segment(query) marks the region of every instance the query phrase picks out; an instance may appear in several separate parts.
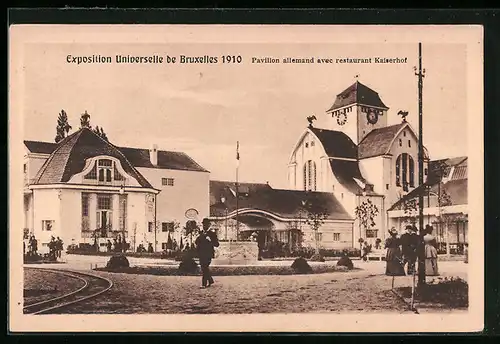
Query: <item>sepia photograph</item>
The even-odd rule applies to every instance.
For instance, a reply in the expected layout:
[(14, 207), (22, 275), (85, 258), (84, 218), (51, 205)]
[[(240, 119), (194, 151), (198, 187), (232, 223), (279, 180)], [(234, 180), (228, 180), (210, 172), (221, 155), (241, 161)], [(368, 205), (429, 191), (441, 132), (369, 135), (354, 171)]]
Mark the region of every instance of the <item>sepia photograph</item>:
[(9, 164), (10, 172), (9, 277), (10, 329), (18, 332), (119, 331), (293, 331), (344, 332), (480, 331), (483, 326), (483, 131), (482, 28), (477, 26), (376, 26), (100, 25), (22, 25), (9, 28)]

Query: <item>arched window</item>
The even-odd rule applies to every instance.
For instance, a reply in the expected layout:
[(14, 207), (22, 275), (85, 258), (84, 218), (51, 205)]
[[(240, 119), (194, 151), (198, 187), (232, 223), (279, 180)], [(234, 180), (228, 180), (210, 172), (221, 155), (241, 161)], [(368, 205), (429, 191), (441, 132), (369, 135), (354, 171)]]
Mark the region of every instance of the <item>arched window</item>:
[(304, 164), (303, 171), (303, 189), (306, 190), (307, 190), (307, 166), (308, 165)]
[(402, 186), (405, 191), (408, 191), (408, 187), (415, 187), (415, 168), (414, 159), (407, 153), (402, 153), (397, 157), (396, 162), (396, 186)]
[(304, 170), (303, 168), (304, 176), (304, 190), (307, 190), (316, 191), (317, 187), (316, 163), (312, 160), (308, 160), (304, 165)]
[(401, 186), (400, 174), (401, 156), (401, 155), (397, 157), (396, 162), (396, 186)]

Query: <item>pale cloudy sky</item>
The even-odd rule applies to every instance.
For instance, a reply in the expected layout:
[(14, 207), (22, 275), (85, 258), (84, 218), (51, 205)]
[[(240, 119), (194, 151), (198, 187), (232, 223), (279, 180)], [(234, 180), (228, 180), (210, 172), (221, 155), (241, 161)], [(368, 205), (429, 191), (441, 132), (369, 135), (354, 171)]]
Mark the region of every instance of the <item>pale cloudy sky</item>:
[[(54, 141), (57, 115), (62, 108), (68, 113), (70, 124), (78, 130), (80, 114), (87, 110), (91, 117), (91, 124), (103, 127), (114, 145), (146, 148), (156, 142), (160, 149), (186, 152), (211, 172), (211, 179), (233, 180), (235, 175), (235, 157), (236, 141), (240, 140), (240, 181), (270, 182), (275, 187), (287, 188), (287, 163), (294, 145), (307, 125), (306, 117), (314, 113), (318, 119), (314, 126), (325, 127), (325, 112), (333, 103), (335, 96), (353, 83), (357, 73), (361, 82), (375, 90), (389, 108), (389, 124), (399, 123), (400, 119), (396, 114), (400, 108), (410, 111), (408, 120), (417, 131), (418, 115), (417, 80), (412, 67), (418, 63), (418, 46), (413, 44), (181, 44), (46, 44), (34, 43), (26, 47), (24, 63), (24, 98), (25, 140)], [(444, 43), (423, 45), (423, 62), (427, 73), (424, 82), (424, 142), (432, 158), (467, 155), (467, 136), (466, 54), (465, 45)], [(116, 54), (207, 55), (235, 54), (243, 56), (243, 63), (236, 65), (217, 64), (213, 65), (125, 65), (111, 64), (79, 65), (66, 63), (67, 54), (78, 55), (102, 54), (112, 56)], [(260, 65), (250, 63), (252, 57), (289, 57), (408, 57), (408, 64), (356, 64), (298, 65), (294, 64)]]

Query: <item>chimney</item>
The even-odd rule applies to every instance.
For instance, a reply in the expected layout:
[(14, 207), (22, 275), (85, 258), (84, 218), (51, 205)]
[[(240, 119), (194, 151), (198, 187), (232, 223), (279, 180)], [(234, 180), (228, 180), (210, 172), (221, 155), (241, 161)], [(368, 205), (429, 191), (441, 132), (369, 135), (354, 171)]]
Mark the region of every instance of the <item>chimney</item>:
[(155, 144), (153, 144), (149, 151), (150, 159), (152, 165), (157, 166), (158, 162), (158, 146)]

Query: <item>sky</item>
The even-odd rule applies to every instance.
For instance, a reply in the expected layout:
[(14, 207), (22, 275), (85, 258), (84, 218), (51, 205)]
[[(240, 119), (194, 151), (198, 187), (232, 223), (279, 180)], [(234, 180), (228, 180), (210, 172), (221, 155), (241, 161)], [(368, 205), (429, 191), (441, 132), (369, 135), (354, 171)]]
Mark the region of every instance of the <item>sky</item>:
[[(307, 126), (306, 117), (315, 114), (317, 118), (316, 127), (326, 127), (326, 110), (333, 104), (336, 95), (358, 80), (379, 93), (382, 100), (389, 108), (388, 124), (396, 124), (402, 120), (397, 114), (400, 109), (409, 111), (408, 120), (414, 129), (418, 130), (418, 89), (413, 67), (418, 64), (418, 48), (416, 44), (369, 43), (365, 44), (267, 43), (192, 43), (148, 44), (138, 42), (126, 44), (32, 43), (26, 45), (23, 65), (24, 79), (23, 97), (24, 139), (54, 142), (57, 114), (64, 108), (74, 131), (79, 128), (79, 117), (86, 110), (91, 116), (91, 125), (102, 126), (113, 145), (146, 148), (156, 143), (161, 150), (184, 151), (210, 172), (213, 180), (235, 180), (236, 141), (240, 142), (240, 159), (239, 180), (249, 182), (268, 182), (274, 187), (287, 188), (287, 165), (292, 149)], [(432, 44), (423, 44), (423, 65), (426, 70), (424, 81), (423, 112), (424, 143), (433, 159), (467, 154), (466, 46), (452, 43)], [(68, 54), (84, 56), (96, 54), (113, 56), (117, 54), (177, 56), (181, 54), (196, 56), (242, 55), (242, 64), (141, 65), (99, 64), (70, 64), (65, 61)], [(341, 58), (342, 57), (408, 57), (408, 64), (251, 64), (251, 57)]]

